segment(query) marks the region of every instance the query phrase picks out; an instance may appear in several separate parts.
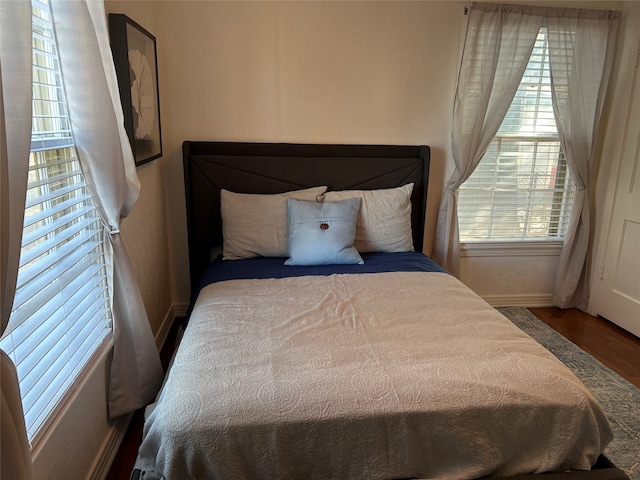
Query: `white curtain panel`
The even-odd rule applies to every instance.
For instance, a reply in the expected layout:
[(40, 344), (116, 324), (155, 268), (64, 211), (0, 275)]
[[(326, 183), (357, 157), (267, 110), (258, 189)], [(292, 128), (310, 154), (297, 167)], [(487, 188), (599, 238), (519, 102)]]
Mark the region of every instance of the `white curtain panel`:
[(454, 103), (452, 138), (454, 170), (443, 191), (438, 216), (433, 256), (435, 261), (458, 277), (460, 252), (456, 199), (456, 192), (474, 171), (499, 128), (514, 97), (528, 62), (537, 36), (544, 19), (541, 15), (530, 14), (530, 7), (498, 4), (473, 3), (469, 12), (467, 31)]
[(560, 138), (570, 171), (577, 186), (577, 190), (568, 229), (556, 274), (553, 301), (554, 305), (564, 308), (571, 307), (586, 309), (588, 297), (586, 276), (590, 229), (589, 194), (590, 175), (594, 161), (594, 151), (602, 109), (614, 55), (614, 48), (619, 16), (619, 12), (579, 10), (549, 10), (547, 17), (547, 24), (550, 58), (553, 107)]
[[(15, 292), (22, 237), (31, 133), (32, 62), (31, 55), (31, 3), (0, 0), (0, 236), (0, 293), (1, 311), (0, 336), (7, 326)], [(0, 477), (20, 480), (32, 478), (31, 458), (25, 425), (18, 381), (15, 367), (8, 355), (0, 351), (0, 385), (1, 395), (0, 414), (1, 444)]]
[[(443, 192), (437, 224), (433, 259), (458, 276), (460, 252), (456, 202), (456, 191), (475, 169), (500, 125), (516, 91), (540, 26), (546, 26), (548, 31), (554, 111), (561, 141), (571, 172), (578, 189), (556, 276), (553, 301), (556, 306), (586, 308), (587, 296), (586, 265), (589, 246), (589, 183), (599, 122), (612, 64), (619, 12), (485, 3), (472, 3), (454, 106), (452, 140), (454, 171)], [(482, 49), (483, 62), (470, 62), (472, 56), (476, 49)]]
[(110, 49), (103, 0), (52, 0), (51, 5), (62, 69), (65, 73), (66, 91), (72, 128), (81, 165), (94, 200), (105, 225), (105, 247), (114, 319), (114, 350), (110, 373), (109, 400), (109, 416), (114, 418), (139, 408), (154, 400), (163, 379), (163, 372), (155, 342), (130, 262), (119, 234), (120, 220), (128, 215), (138, 196), (140, 187), (131, 150), (124, 127), (123, 115), (118, 93), (117, 80)]

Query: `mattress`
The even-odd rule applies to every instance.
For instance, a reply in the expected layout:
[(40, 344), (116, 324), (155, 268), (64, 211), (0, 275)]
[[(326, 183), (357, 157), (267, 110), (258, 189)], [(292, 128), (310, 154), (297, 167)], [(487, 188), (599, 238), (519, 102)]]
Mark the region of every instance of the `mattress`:
[(484, 476), (589, 469), (613, 436), (603, 411), (586, 387), (555, 357), (451, 275), (436, 269), (406, 267), (364, 273), (331, 271), (241, 274), (239, 279), (225, 274), (202, 286), (183, 337), (157, 401), (147, 409), (143, 438), (135, 468), (145, 473), (143, 479), (232, 478), (379, 479), (402, 478), (476, 478)]

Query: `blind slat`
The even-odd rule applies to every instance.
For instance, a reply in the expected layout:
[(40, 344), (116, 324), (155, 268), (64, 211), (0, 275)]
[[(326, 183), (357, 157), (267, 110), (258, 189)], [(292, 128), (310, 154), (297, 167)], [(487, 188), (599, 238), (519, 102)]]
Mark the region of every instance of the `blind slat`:
[(50, 215), (58, 215), (66, 210), (70, 210), (68, 213), (46, 222), (40, 227), (40, 231), (36, 230), (30, 231), (23, 238), (23, 245), (27, 245), (39, 238), (50, 234), (65, 225), (94, 213), (95, 209), (91, 206), (84, 203), (88, 200), (88, 196), (83, 198), (81, 202), (71, 201), (65, 202), (65, 205), (58, 206), (51, 212), (43, 212), (30, 216), (29, 218), (25, 217), (25, 229), (38, 223), (51, 219)]
[[(78, 304), (82, 311), (71, 319), (66, 310), (62, 296), (57, 297), (57, 309), (50, 314), (51, 321), (45, 322), (35, 326), (25, 323), (12, 332), (18, 346), (15, 350), (15, 364), (28, 371), (33, 370), (39, 363), (42, 357), (49, 349), (46, 345), (47, 339), (66, 336), (69, 344), (75, 343), (76, 348), (80, 343), (77, 338), (78, 334), (82, 329), (100, 331), (108, 327), (109, 312), (106, 300), (97, 295), (104, 293), (106, 287)], [(92, 321), (92, 317), (96, 317), (97, 321)], [(73, 347), (72, 352), (78, 349)], [(59, 329), (59, 335), (55, 333)]]
[[(457, 203), (460, 240), (464, 242), (483, 241), (506, 241), (536, 239), (562, 239), (567, 228), (575, 189), (561, 151), (552, 104), (548, 52), (545, 29), (541, 29), (527, 67), (512, 103), (496, 135), (473, 174), (459, 189)], [(480, 49), (476, 55), (483, 55)]]
[(98, 227), (98, 219), (93, 218), (89, 218), (82, 222), (77, 222), (67, 228), (63, 231), (58, 233), (55, 237), (50, 237), (43, 241), (36, 243), (27, 244), (23, 250), (20, 260), (20, 267), (23, 267), (33, 261), (40, 256), (51, 250), (56, 246), (58, 242), (67, 242), (72, 237), (80, 233), (85, 229), (90, 236), (86, 238), (92, 238), (101, 233)]
[[(64, 337), (64, 323), (61, 321), (49, 329), (38, 331), (42, 336), (37, 344), (31, 337), (28, 346), (30, 349), (26, 353), (23, 360), (16, 365), (17, 372), (25, 379), (20, 383), (22, 394), (27, 400), (29, 395), (37, 385), (39, 380), (51, 366), (53, 359), (59, 357), (65, 353), (67, 348), (66, 342), (63, 341)], [(60, 311), (56, 318), (62, 319), (64, 314)]]
[(77, 156), (68, 116), (63, 79), (58, 60), (56, 38), (48, 2), (32, 0), (32, 38), (33, 78), (31, 151), (20, 264), (13, 309), (0, 346), (15, 362), (19, 380), (28, 435), (31, 441), (49, 418), (69, 396), (68, 391), (74, 384), (79, 374), (110, 332), (112, 317), (103, 247), (103, 226), (85, 183)]
[(27, 199), (26, 203), (25, 208), (31, 208), (37, 205), (42, 205), (64, 196), (72, 197), (77, 198), (77, 194), (83, 192), (84, 188), (78, 188), (78, 186), (74, 184), (70, 184), (63, 187), (58, 188), (52, 191), (45, 194), (35, 195)]
[[(87, 243), (69, 253), (65, 252), (63, 257), (49, 269), (42, 272), (37, 276), (32, 278), (30, 282), (26, 283), (16, 290), (16, 302), (20, 303), (20, 308), (15, 309), (15, 322), (19, 323), (25, 320), (40, 310), (62, 289), (73, 284), (77, 279), (95, 274), (96, 269), (101, 269), (103, 265), (94, 265), (90, 253), (100, 245)], [(65, 285), (61, 289), (60, 284)]]

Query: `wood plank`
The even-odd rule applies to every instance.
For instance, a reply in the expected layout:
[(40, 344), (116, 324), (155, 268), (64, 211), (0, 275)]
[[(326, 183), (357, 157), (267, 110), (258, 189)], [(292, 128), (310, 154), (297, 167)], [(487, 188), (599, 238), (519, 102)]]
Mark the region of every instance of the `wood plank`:
[(640, 339), (632, 334), (601, 317), (595, 317), (576, 309), (563, 309), (552, 307), (550, 308), (533, 308), (529, 309), (534, 315), (605, 365), (640, 389)]

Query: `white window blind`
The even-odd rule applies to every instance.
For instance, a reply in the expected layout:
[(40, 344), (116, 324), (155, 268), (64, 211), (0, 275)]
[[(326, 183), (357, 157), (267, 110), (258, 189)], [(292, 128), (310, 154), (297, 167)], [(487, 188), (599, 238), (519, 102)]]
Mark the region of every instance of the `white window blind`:
[(513, 101), (494, 139), (474, 172), (458, 191), (458, 213), (460, 242), (561, 240), (563, 240), (567, 226), (575, 188), (561, 148), (552, 107), (549, 59), (546, 30), (542, 28), (539, 33), (527, 67)]
[(85, 184), (71, 133), (48, 3), (33, 0), (33, 92), (32, 139), (22, 245), (15, 298), (9, 324), (0, 343), (0, 347), (11, 357), (17, 368), (28, 434), (31, 442), (53, 412), (60, 406), (84, 367), (111, 330), (111, 315), (107, 290), (106, 272), (102, 246), (103, 227)]

